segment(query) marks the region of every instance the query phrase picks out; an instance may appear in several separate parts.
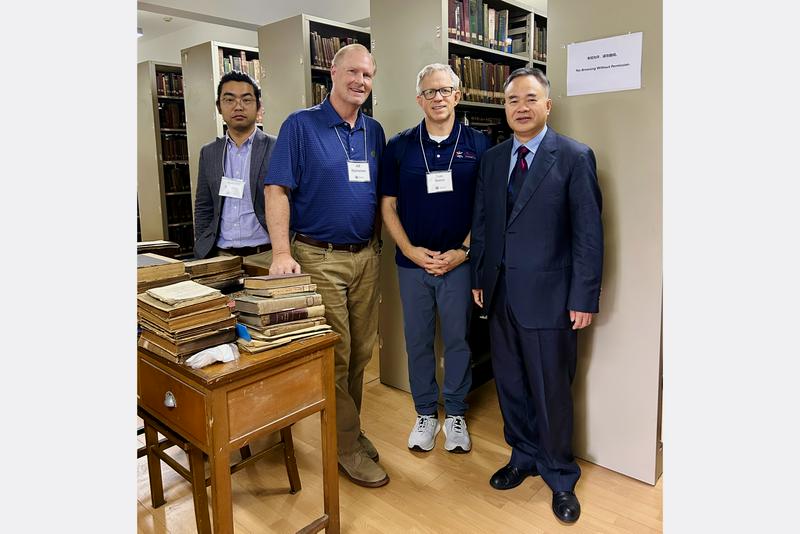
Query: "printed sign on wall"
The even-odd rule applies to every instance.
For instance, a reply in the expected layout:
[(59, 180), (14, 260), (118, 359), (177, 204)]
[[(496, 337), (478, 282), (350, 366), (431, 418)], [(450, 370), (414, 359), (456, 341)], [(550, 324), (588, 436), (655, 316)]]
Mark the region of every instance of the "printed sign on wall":
[(567, 95), (572, 96), (606, 92), (641, 89), (642, 32), (628, 34), (567, 45)]

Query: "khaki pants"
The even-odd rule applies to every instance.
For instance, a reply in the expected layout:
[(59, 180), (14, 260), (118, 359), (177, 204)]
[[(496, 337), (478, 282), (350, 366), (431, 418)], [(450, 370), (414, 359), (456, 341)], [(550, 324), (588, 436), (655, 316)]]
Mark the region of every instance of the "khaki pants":
[(369, 246), (356, 253), (340, 251), (331, 251), (296, 241), (292, 242), (292, 255), (302, 268), (302, 272), (310, 275), (323, 299), (326, 320), (333, 330), (341, 336), (334, 348), (335, 369), (337, 441), (340, 454), (353, 453), (359, 446), (358, 439), (361, 430), (360, 419), (364, 371), (371, 358), (377, 335), (378, 322), (379, 260), (377, 242), (373, 239)]
[[(251, 265), (267, 269), (270, 267), (272, 260), (272, 250), (242, 257), (243, 265)], [(233, 254), (228, 253), (223, 249), (216, 249), (217, 255), (220, 256), (232, 256)]]

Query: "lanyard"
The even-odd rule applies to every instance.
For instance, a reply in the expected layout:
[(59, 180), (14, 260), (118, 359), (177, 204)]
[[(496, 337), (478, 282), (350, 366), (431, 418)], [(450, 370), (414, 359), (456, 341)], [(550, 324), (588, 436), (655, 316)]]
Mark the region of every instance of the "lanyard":
[[(362, 124), (364, 131), (364, 148), (365, 160), (363, 161), (368, 161), (367, 152), (367, 135), (366, 122), (362, 116)], [(343, 142), (338, 132), (338, 125), (334, 126), (335, 132), (339, 140), (345, 154), (347, 161), (349, 162), (351, 161), (347, 150), (345, 147)]]
[[(420, 146), (425, 164), (427, 173), (430, 173), (429, 167), (422, 142), (422, 138), (421, 134), (422, 130), (422, 122), (419, 128), (419, 140)], [(447, 171), (451, 171), (452, 164), (457, 147), (461, 132), (462, 126), (459, 122), (459, 128), (456, 141), (455, 142), (452, 155), (448, 166)]]

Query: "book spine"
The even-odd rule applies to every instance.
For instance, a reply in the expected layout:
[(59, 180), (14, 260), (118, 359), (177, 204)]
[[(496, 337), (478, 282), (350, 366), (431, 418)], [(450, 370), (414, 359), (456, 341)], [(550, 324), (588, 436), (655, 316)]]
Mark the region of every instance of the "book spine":
[(455, 14), (455, 0), (448, 0), (448, 38), (453, 39), (457, 37), (456, 31)]
[(293, 308), (307, 307), (322, 304), (321, 295), (315, 294), (315, 295), (296, 297), (290, 297), (266, 300), (258, 302), (259, 315)]
[(307, 308), (296, 308), (298, 309), (287, 310), (269, 313), (267, 314), (261, 315), (261, 321), (264, 326), (273, 325), (286, 322), (300, 320), (309, 318), (311, 311)]

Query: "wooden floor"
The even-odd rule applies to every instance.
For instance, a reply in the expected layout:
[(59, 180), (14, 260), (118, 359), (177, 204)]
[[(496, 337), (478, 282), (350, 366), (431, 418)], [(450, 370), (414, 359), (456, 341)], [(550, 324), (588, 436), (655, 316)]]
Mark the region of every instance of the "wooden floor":
[[(502, 425), (493, 380), (470, 393), (468, 423), (474, 448), (470, 454), (451, 454), (443, 450), (443, 434), (438, 435), (436, 448), (427, 454), (408, 451), (406, 441), (416, 414), (409, 394), (379, 383), (377, 357), (373, 359), (366, 372), (362, 419), (363, 427), (380, 452), (380, 462), (390, 475), (390, 484), (378, 489), (362, 488), (339, 476), (341, 524), (343, 534), (401, 533), (543, 533), (560, 532), (583, 533), (662, 533), (662, 479), (655, 487), (580, 460), (582, 475), (576, 490), (583, 510), (579, 522), (568, 527), (555, 520), (550, 507), (551, 493), (540, 477), (530, 478), (514, 490), (496, 491), (487, 484), (491, 474), (508, 461), (510, 450), (503, 440)], [(322, 485), (318, 413), (293, 426), (293, 438), (303, 490), (291, 496), (280, 450), (275, 450), (261, 461), (232, 475), (235, 531), (239, 534), (293, 533), (322, 514)], [(138, 533), (196, 533), (193, 505), (189, 484), (167, 466), (161, 464), (166, 504), (155, 510), (151, 507), (146, 458), (138, 459)], [(174, 447), (169, 451), (188, 465), (182, 451)]]

